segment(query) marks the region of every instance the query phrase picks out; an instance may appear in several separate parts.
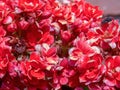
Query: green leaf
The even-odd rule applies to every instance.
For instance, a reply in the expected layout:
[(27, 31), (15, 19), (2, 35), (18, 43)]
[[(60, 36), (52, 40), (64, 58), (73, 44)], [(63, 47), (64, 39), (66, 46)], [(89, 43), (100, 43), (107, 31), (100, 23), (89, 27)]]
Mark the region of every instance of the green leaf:
[(84, 90), (89, 90), (88, 87), (84, 87)]

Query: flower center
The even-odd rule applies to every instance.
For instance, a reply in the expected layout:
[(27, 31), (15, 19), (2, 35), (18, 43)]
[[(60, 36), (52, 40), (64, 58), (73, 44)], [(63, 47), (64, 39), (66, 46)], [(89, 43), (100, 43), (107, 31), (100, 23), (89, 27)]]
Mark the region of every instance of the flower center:
[(20, 41), (16, 44), (15, 43), (15, 47), (14, 48), (16, 52), (20, 54), (24, 52), (25, 52), (26, 48), (26, 46), (24, 42)]

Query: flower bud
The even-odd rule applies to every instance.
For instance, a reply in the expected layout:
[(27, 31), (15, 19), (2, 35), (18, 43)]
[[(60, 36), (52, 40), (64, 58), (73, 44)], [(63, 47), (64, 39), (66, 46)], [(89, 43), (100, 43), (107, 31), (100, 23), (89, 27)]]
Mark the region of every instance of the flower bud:
[(3, 24), (8, 24), (12, 23), (13, 20), (11, 16), (7, 16), (3, 21)]
[(46, 11), (44, 12), (40, 15), (41, 20), (42, 19), (46, 19), (50, 17), (52, 13), (48, 11)]
[(16, 23), (12, 23), (7, 26), (7, 30), (10, 32), (15, 32), (17, 28), (17, 27)]
[(71, 37), (71, 33), (68, 31), (62, 31), (61, 29), (61, 36), (63, 43), (66, 43), (70, 41)]
[(21, 30), (27, 30), (28, 26), (29, 28), (29, 23), (27, 21), (23, 20), (19, 22), (18, 25)]

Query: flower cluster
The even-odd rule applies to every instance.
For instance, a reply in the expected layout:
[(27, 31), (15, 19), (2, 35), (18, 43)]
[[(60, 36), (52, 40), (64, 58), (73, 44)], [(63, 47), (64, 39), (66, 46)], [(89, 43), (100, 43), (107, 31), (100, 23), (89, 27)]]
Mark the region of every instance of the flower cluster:
[(115, 90), (120, 88), (120, 30), (118, 21), (111, 17), (107, 17), (102, 20), (102, 12), (97, 6), (93, 6), (85, 1), (83, 0), (67, 0), (61, 3), (60, 0), (0, 0), (0, 90), (82, 90), (86, 89), (91, 90)]

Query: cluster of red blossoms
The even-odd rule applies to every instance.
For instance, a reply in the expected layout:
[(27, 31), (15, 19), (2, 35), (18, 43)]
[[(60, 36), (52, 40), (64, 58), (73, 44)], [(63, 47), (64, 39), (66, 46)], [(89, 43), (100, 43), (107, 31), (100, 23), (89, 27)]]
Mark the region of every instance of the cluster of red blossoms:
[(74, 0), (63, 2), (59, 2), (59, 0), (0, 0), (0, 90), (85, 90), (115, 90), (120, 89), (120, 30), (118, 21), (110, 17), (102, 19), (102, 11), (97, 7), (90, 4), (83, 0)]

